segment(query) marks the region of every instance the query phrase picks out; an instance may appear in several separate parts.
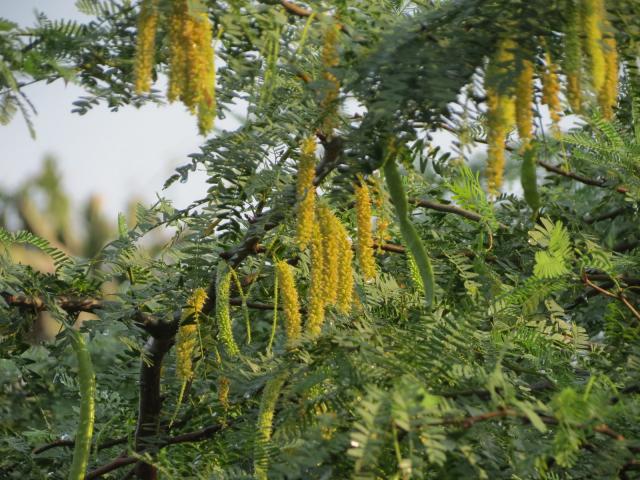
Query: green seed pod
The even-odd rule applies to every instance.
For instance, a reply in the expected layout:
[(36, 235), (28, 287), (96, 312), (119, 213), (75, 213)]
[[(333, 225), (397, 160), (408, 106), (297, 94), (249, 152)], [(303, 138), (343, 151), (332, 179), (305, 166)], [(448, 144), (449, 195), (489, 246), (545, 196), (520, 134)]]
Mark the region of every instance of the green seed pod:
[(219, 339), (224, 345), (226, 352), (229, 357), (233, 357), (239, 355), (239, 349), (234, 339), (233, 334), (231, 321), (229, 300), (231, 279), (231, 272), (226, 262), (222, 261), (218, 265), (216, 283), (216, 318), (218, 329), (218, 335)]
[(78, 332), (74, 330), (69, 330), (72, 338), (72, 346), (77, 358), (78, 364), (78, 377), (81, 401), (78, 426), (75, 439), (75, 445), (72, 464), (68, 478), (70, 480), (83, 480), (85, 476), (91, 445), (95, 414), (95, 394), (96, 388), (94, 371), (90, 354), (83, 336)]
[(396, 165), (394, 156), (386, 159), (384, 167), (384, 172), (388, 188), (396, 213), (402, 236), (407, 246), (413, 257), (422, 278), (426, 306), (429, 310), (433, 304), (434, 296), (434, 289), (435, 281), (430, 259), (420, 238), (415, 228), (409, 218), (409, 211), (407, 199), (399, 172)]
[(539, 194), (537, 188), (536, 159), (536, 148), (529, 144), (525, 150), (523, 158), (521, 174), (521, 181), (524, 193), (525, 200), (532, 209), (535, 217), (541, 205)]

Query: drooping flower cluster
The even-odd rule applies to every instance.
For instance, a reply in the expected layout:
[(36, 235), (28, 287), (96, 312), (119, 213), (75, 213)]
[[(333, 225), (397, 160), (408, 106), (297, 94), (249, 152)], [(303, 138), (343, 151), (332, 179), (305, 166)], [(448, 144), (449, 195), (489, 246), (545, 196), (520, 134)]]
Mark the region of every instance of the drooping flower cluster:
[(301, 154), (298, 170), (296, 187), (297, 201), (297, 241), (300, 248), (305, 249), (308, 245), (311, 239), (313, 231), (316, 193), (314, 184), (313, 183), (315, 175), (315, 154), (316, 144), (314, 138), (310, 137), (302, 141)]
[(307, 330), (311, 337), (319, 334), (325, 319), (325, 309), (329, 306), (335, 306), (339, 312), (346, 314), (350, 312), (353, 293), (353, 271), (352, 267), (353, 253), (346, 229), (332, 211), (326, 205), (322, 205), (317, 208), (313, 237), (311, 243), (311, 269), (308, 305)]
[[(199, 131), (204, 134), (212, 129), (216, 110), (214, 50), (212, 43), (212, 25), (206, 12), (191, 10), (189, 0), (173, 0), (168, 20), (169, 52), (169, 84), (167, 96), (170, 101), (181, 100), (193, 114), (197, 114)], [(135, 86), (138, 93), (149, 92), (151, 85), (151, 72), (154, 64), (155, 42), (155, 34), (158, 15), (156, 5), (157, 0), (143, 0), (140, 14), (135, 67)]]
[(192, 354), (197, 344), (199, 316), (204, 306), (207, 296), (206, 291), (201, 288), (197, 288), (189, 299), (186, 307), (183, 312), (183, 319), (191, 322), (180, 325), (176, 338), (176, 359), (177, 363), (176, 367), (177, 375), (181, 380), (186, 381), (192, 378), (193, 374)]
[(216, 319), (219, 338), (224, 347), (226, 352), (229, 357), (236, 357), (239, 353), (239, 349), (235, 341), (233, 334), (229, 302), (230, 298), (231, 272), (226, 262), (221, 261), (218, 266), (216, 278)]
[(337, 125), (338, 114), (338, 108), (337, 101), (340, 89), (340, 83), (331, 69), (339, 65), (339, 56), (337, 47), (340, 32), (340, 28), (339, 24), (334, 22), (326, 28), (324, 35), (324, 39), (321, 57), (324, 70), (323, 77), (327, 84), (321, 103), (321, 108), (323, 112), (323, 121), (321, 129), (326, 136), (330, 136)]
[(278, 278), (278, 283), (282, 299), (285, 322), (285, 329), (288, 346), (291, 345), (299, 339), (301, 334), (301, 317), (299, 300), (294, 278), (293, 267), (285, 261), (279, 261), (276, 265), (276, 271)]
[(138, 31), (134, 69), (135, 81), (135, 91), (139, 94), (150, 90), (152, 82), (152, 72), (155, 61), (155, 46), (156, 30), (158, 19), (157, 0), (143, 0), (141, 4), (138, 20)]
[(373, 247), (372, 224), (371, 201), (368, 187), (364, 181), (360, 179), (359, 184), (354, 185), (357, 232), (357, 255), (358, 261), (362, 275), (367, 280), (372, 279), (376, 275), (376, 270)]
[[(543, 65), (539, 76), (542, 84), (542, 102), (549, 107), (549, 113), (554, 125), (553, 132), (559, 132), (557, 125), (563, 111), (561, 101), (560, 64), (566, 77), (566, 97), (573, 112), (580, 112), (582, 107), (581, 83), (583, 75), (583, 58), (587, 60), (588, 73), (604, 119), (611, 119), (618, 96), (618, 59), (616, 41), (612, 27), (607, 19), (604, 0), (567, 0), (567, 23), (561, 62), (555, 62), (544, 39), (540, 44), (546, 53), (537, 63)], [(528, 146), (532, 133), (532, 103), (534, 99), (534, 77), (533, 66), (536, 60), (533, 54), (520, 48), (512, 38), (503, 38), (498, 41), (495, 55), (491, 58), (485, 72), (485, 88), (487, 96), (487, 141), (488, 145), (487, 176), (489, 193), (495, 196), (501, 188), (505, 161), (505, 143), (508, 133), (515, 124), (524, 147)], [(513, 72), (517, 73), (513, 85)], [(513, 117), (515, 99), (515, 120)]]

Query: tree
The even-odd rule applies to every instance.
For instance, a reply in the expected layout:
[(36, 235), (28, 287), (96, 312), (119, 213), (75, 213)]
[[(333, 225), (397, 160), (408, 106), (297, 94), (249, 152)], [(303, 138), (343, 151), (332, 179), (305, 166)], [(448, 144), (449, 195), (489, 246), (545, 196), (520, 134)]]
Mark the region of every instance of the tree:
[[(26, 29), (4, 22), (1, 37), (4, 121), (25, 102), (20, 85), (64, 77), (79, 82), (90, 93), (75, 104), (80, 114), (102, 101), (115, 108), (163, 100), (153, 81), (167, 73), (169, 100), (183, 102), (198, 118), (198, 127), (206, 138), (201, 150), (166, 183), (187, 179), (197, 167), (206, 169), (211, 186), (206, 197), (179, 211), (165, 201), (138, 210), (135, 226), (120, 218), (118, 236), (92, 257), (71, 257), (32, 233), (0, 231), (3, 244), (28, 243), (53, 256), (57, 269), (48, 276), (1, 257), (2, 371), (4, 382), (1, 470), (11, 477), (96, 478), (633, 478), (638, 475), (639, 341), (637, 204), (639, 200), (637, 66), (639, 2), (603, 0), (399, 2), (202, 2), (143, 0), (142, 5), (88, 0), (77, 3), (97, 18), (86, 25), (40, 19), (36, 28)], [(66, 326), (54, 342), (34, 348), (23, 338), (38, 312), (46, 310)], [(210, 133), (213, 119), (231, 113), (240, 101), (247, 105), (247, 120), (237, 131)], [(146, 252), (142, 243), (148, 233), (169, 225), (177, 233), (159, 252)], [(503, 175), (521, 180), (523, 196), (506, 190)], [(452, 150), (434, 148), (433, 138), (452, 133)], [(76, 323), (78, 312), (95, 312), (96, 321)], [(103, 294), (106, 283), (118, 283), (116, 294)]]

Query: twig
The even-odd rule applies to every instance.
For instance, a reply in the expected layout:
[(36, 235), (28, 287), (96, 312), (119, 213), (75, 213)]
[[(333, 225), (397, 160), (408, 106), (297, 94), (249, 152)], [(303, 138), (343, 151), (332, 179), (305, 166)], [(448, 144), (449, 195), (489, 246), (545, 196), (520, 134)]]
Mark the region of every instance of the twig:
[[(196, 431), (182, 434), (162, 440), (154, 444), (157, 449), (161, 449), (167, 446), (184, 443), (195, 442), (206, 440), (212, 437), (225, 427), (221, 424), (215, 424)], [(86, 474), (85, 480), (89, 480), (97, 478), (112, 471), (138, 462), (140, 457), (124, 456), (120, 456), (111, 462), (100, 467)], [(138, 454), (146, 453), (146, 451), (142, 451)]]
[[(36, 448), (32, 449), (32, 454), (36, 455), (44, 452), (50, 449), (62, 447), (73, 447), (75, 444), (75, 440), (68, 439), (68, 440), (59, 439), (54, 441)], [(99, 450), (109, 448), (117, 445), (126, 443), (128, 440), (128, 436), (124, 436), (113, 439), (107, 440), (97, 445), (96, 449)]]
[(280, 0), (280, 4), (289, 12), (296, 15), (303, 17), (307, 17), (311, 15), (312, 11), (298, 5), (288, 0)]
[[(103, 307), (103, 302), (97, 299), (88, 297), (60, 296), (55, 299), (57, 306), (69, 313), (77, 313), (82, 311), (89, 312), (93, 312)], [(25, 295), (13, 295), (6, 293), (0, 294), (8, 304), (19, 308), (32, 308), (39, 311), (45, 310), (47, 306), (44, 300), (40, 297), (29, 297)]]
[(629, 309), (636, 319), (636, 321), (640, 322), (640, 312), (630, 303), (628, 299), (624, 294), (622, 290), (617, 293), (612, 292), (603, 288), (592, 282), (586, 272), (583, 271), (582, 275), (582, 279), (585, 284), (593, 289), (606, 296), (612, 298), (616, 299), (620, 301)]

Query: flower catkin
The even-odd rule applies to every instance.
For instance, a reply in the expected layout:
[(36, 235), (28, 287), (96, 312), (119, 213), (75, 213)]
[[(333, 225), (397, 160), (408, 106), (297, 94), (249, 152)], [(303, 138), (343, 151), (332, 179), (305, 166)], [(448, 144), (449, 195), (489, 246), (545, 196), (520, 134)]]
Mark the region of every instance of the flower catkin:
[(604, 39), (605, 53), (606, 75), (605, 82), (599, 95), (599, 102), (605, 119), (611, 119), (613, 116), (613, 108), (616, 104), (618, 93), (618, 58), (616, 40), (612, 37), (608, 37)]
[(143, 0), (141, 4), (141, 8), (138, 20), (138, 29), (134, 69), (135, 81), (135, 91), (139, 94), (150, 91), (152, 81), (152, 70), (154, 65), (155, 47), (156, 29), (158, 21), (157, 0)]
[(276, 265), (276, 269), (279, 287), (281, 294), (285, 320), (285, 329), (287, 340), (287, 344), (290, 346), (296, 342), (300, 337), (301, 331), (301, 319), (299, 299), (294, 277), (293, 267), (285, 261), (279, 261)]
[(323, 249), (323, 287), (324, 297), (326, 305), (331, 305), (335, 304), (337, 296), (339, 248), (338, 239), (338, 229), (339, 221), (327, 206), (322, 205), (318, 207), (317, 216), (320, 229), (321, 238)]
[(488, 129), (487, 140), (488, 144), (487, 175), (489, 194), (496, 196), (502, 186), (505, 162), (505, 143), (507, 135), (515, 121), (515, 104), (512, 85), (508, 83), (509, 78), (508, 73), (513, 66), (515, 43), (509, 39), (504, 39), (499, 42), (496, 55), (490, 61), (485, 78), (485, 87), (487, 94), (488, 113), (487, 111)]
[(216, 102), (215, 95), (215, 76), (214, 53), (212, 42), (212, 26), (207, 14), (203, 13), (190, 12), (188, 0), (174, 0), (169, 21), (169, 83), (167, 96), (170, 101), (181, 100), (191, 112), (197, 114), (200, 133), (204, 134), (212, 128), (215, 115)]
[(373, 238), (371, 228), (371, 203), (369, 190), (364, 180), (360, 179), (359, 184), (354, 185), (355, 195), (356, 221), (357, 229), (357, 252), (358, 262), (363, 276), (366, 281), (375, 277), (376, 271), (373, 247)]
[(533, 125), (533, 115), (532, 104), (534, 92), (533, 77), (534, 70), (533, 63), (527, 59), (521, 61), (521, 68), (517, 79), (516, 90), (516, 120), (518, 133), (522, 142), (526, 145), (531, 140)]
[(337, 47), (338, 39), (340, 31), (340, 27), (337, 23), (333, 23), (326, 28), (324, 35), (323, 45), (321, 57), (323, 66), (325, 70), (323, 76), (328, 85), (325, 90), (321, 103), (321, 108), (324, 116), (321, 130), (325, 135), (330, 136), (337, 124), (337, 112), (338, 108), (337, 101), (339, 94), (340, 84), (337, 78), (330, 70), (339, 65), (339, 55)]
[(310, 284), (308, 294), (308, 314), (306, 328), (309, 335), (314, 336), (319, 334), (323, 325), (325, 316), (325, 302), (323, 280), (324, 282), (324, 252), (319, 224), (313, 223), (313, 233), (311, 241), (311, 265)]
[(591, 74), (591, 80), (595, 92), (599, 93), (605, 84), (606, 72), (606, 61), (602, 46), (603, 35), (602, 30), (602, 26), (605, 19), (605, 15), (604, 0), (583, 0), (582, 7), (582, 22), (585, 41), (585, 48), (588, 55)]
[(297, 241), (300, 248), (305, 249), (310, 242), (313, 230), (316, 192), (315, 187), (313, 183), (315, 175), (315, 152), (316, 144), (314, 138), (310, 137), (302, 142), (296, 189), (298, 205), (297, 216)]
[(197, 288), (188, 300), (187, 305), (183, 312), (183, 321), (193, 317), (193, 322), (181, 325), (176, 336), (176, 357), (177, 363), (176, 368), (178, 377), (184, 381), (191, 379), (193, 375), (192, 355), (197, 343), (199, 316), (203, 308), (207, 298), (206, 291), (201, 288)]
[(236, 357), (239, 353), (239, 349), (233, 336), (229, 301), (231, 278), (231, 272), (226, 262), (222, 261), (218, 264), (216, 280), (216, 320), (218, 328), (218, 336), (224, 347), (226, 352), (229, 357)]
[(581, 82), (582, 52), (580, 36), (581, 29), (580, 22), (580, 11), (575, 2), (571, 0), (567, 2), (567, 15), (568, 22), (565, 34), (564, 57), (563, 69), (567, 79), (567, 98), (571, 109), (575, 112), (580, 112), (582, 99), (581, 96)]
[(550, 54), (547, 52), (545, 57), (546, 61), (542, 76), (543, 91), (542, 102), (548, 106), (551, 119), (555, 126), (560, 121), (560, 113), (562, 110), (559, 94), (560, 90), (560, 86), (556, 70), (556, 66), (552, 60)]
[(281, 374), (267, 381), (261, 399), (258, 415), (256, 432), (257, 436), (255, 443), (254, 458), (254, 472), (256, 480), (268, 480), (268, 457), (266, 448), (271, 438), (273, 427), (273, 420), (278, 399), (283, 386), (286, 379), (286, 375)]
[(347, 314), (351, 311), (353, 292), (353, 255), (352, 246), (346, 229), (343, 224), (338, 221), (336, 228), (337, 232), (339, 257), (338, 262), (338, 271), (337, 294), (336, 306), (338, 311), (343, 314)]

